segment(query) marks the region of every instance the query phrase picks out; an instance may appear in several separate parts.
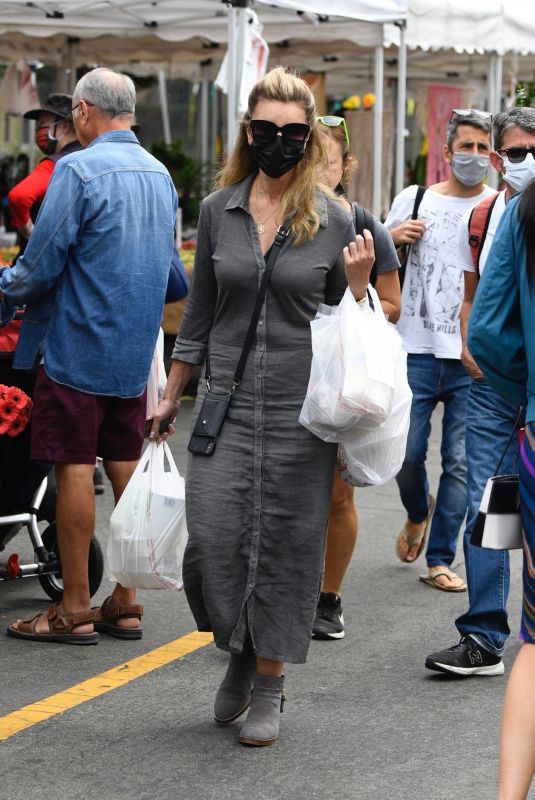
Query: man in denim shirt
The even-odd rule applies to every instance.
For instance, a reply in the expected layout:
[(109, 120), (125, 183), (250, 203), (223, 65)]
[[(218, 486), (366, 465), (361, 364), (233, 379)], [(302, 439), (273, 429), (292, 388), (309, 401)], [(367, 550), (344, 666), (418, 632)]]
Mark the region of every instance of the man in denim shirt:
[(13, 268), (0, 271), (1, 323), (9, 322), (17, 305), (27, 304), (14, 366), (29, 370), (38, 358), (42, 361), (35, 388), (32, 433), (32, 458), (54, 461), (58, 487), (57, 514), (58, 543), (61, 554), (64, 591), (62, 603), (8, 627), (8, 634), (17, 638), (78, 644), (95, 644), (100, 630), (119, 638), (140, 638), (142, 607), (135, 604), (135, 591), (117, 585), (100, 609), (90, 609), (87, 562), (95, 515), (92, 475), (97, 454), (103, 457), (117, 502), (135, 467), (141, 453), (145, 416), (145, 389), (160, 322), (171, 261), (177, 197), (167, 169), (142, 148), (130, 128), (135, 107), (135, 88), (129, 77), (101, 68), (88, 72), (77, 84), (73, 97), (73, 120), (78, 139), (87, 149), (65, 157), (57, 165), (27, 249)]

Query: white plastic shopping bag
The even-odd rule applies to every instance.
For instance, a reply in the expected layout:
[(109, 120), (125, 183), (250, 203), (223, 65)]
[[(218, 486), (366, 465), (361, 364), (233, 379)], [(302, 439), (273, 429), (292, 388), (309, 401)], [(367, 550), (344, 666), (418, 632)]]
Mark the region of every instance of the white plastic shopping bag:
[(342, 344), (343, 378), (340, 401), (345, 408), (352, 410), (356, 421), (370, 428), (381, 425), (388, 417), (392, 407), (397, 367), (402, 347), (401, 338), (394, 327), (388, 323), (383, 313), (378, 295), (370, 285), (368, 290), (373, 299), (374, 311), (368, 303), (358, 304), (348, 287), (340, 304), (340, 335)]
[(343, 379), (342, 351), (340, 337), (340, 318), (337, 307), (332, 307), (321, 305), (315, 318), (311, 323), (312, 358), (311, 370), (307, 392), (300, 415), (299, 422), (324, 441), (337, 441), (338, 430), (353, 423), (353, 415), (340, 405), (340, 396)]
[[(147, 447), (137, 467), (111, 516), (107, 555), (107, 569), (108, 577), (126, 587), (182, 590), (182, 566), (187, 537), (185, 517), (185, 489), (184, 480), (179, 474), (168, 445), (151, 442)], [(164, 469), (167, 461), (168, 470)]]
[(407, 354), (402, 350), (399, 358), (394, 396), (391, 412), (387, 419), (382, 425), (371, 430), (359, 427), (345, 433), (339, 447), (337, 468), (342, 478), (347, 482), (356, 486), (380, 485), (385, 483), (398, 473), (404, 461), (409, 426), (412, 395), (407, 378)]
[(368, 303), (360, 304), (356, 302), (348, 287), (339, 306), (334, 308), (320, 307), (317, 316), (311, 323), (312, 349), (313, 353), (309, 383), (299, 422), (324, 441), (339, 442), (345, 432), (357, 426), (371, 428), (379, 426), (387, 419), (392, 407), (397, 366), (401, 352), (401, 339), (395, 328), (386, 321), (376, 292), (371, 286), (367, 288), (372, 297), (375, 311)]
[(163, 358), (164, 346), (164, 336), (163, 331), (160, 327), (160, 330), (154, 352), (147, 384), (147, 395), (146, 420), (151, 419), (164, 391), (167, 379)]

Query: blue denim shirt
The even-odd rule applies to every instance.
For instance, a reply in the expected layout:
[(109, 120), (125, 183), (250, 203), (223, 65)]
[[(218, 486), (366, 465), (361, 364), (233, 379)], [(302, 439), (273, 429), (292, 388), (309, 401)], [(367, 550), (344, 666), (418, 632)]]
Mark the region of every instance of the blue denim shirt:
[(16, 368), (31, 369), (40, 350), (46, 372), (54, 381), (91, 394), (131, 397), (139, 396), (145, 388), (161, 319), (172, 254), (177, 205), (177, 195), (167, 169), (142, 148), (131, 131), (117, 130), (100, 135), (85, 150), (71, 154), (58, 161), (26, 250), (13, 267), (0, 271), (0, 289), (4, 294), (0, 315), (0, 325), (12, 320), (16, 306), (27, 305), (14, 362)]

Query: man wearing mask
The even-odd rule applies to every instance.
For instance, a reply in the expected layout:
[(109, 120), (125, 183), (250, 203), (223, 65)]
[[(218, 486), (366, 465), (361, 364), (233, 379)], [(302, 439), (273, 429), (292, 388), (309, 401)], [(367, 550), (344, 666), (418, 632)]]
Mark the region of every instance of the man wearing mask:
[(33, 224), (45, 194), (57, 161), (64, 156), (81, 149), (81, 145), (77, 141), (72, 119), (72, 99), (70, 95), (58, 93), (49, 95), (40, 109), (33, 109), (23, 115), (25, 119), (32, 119), (36, 121), (35, 142), (37, 146), (45, 156), (28, 176), (13, 187), (8, 196), (9, 210), (13, 227), (17, 229), (21, 238), (21, 253), (24, 249), (33, 228)]
[[(443, 591), (458, 592), (467, 590), (464, 581), (450, 569), (455, 556), (458, 533), (466, 511), (467, 503), (464, 431), (467, 398), (470, 378), (460, 361), (461, 340), (459, 315), (463, 297), (463, 273), (458, 254), (458, 230), (463, 214), (493, 192), (483, 184), (489, 166), (490, 144), (490, 114), (472, 109), (452, 111), (442, 155), (451, 168), (449, 179), (428, 187), (419, 206), (419, 219), (411, 219), (417, 191), (416, 185), (406, 188), (395, 199), (385, 222), (396, 245), (410, 245), (402, 294), (402, 311), (398, 326), (408, 357), (408, 377), (413, 394), (410, 427), (405, 460), (397, 480), (407, 518), (396, 542), (396, 553), (403, 562), (411, 563), (422, 553), (430, 530), (426, 556), (428, 570), (419, 578), (426, 584)], [(430, 493), (425, 465), (432, 412), (440, 401), (444, 406), (441, 449), (442, 468), (436, 502)], [(446, 297), (451, 308), (447, 314), (443, 304)]]
[(16, 369), (31, 370), (37, 358), (40, 363), (33, 399), (32, 459), (54, 462), (58, 489), (56, 521), (63, 580), (62, 602), (9, 626), (8, 635), (21, 639), (80, 645), (97, 644), (99, 631), (121, 639), (141, 639), (142, 607), (135, 603), (135, 590), (118, 585), (98, 609), (90, 608), (88, 554), (95, 523), (95, 504), (92, 478), (97, 451), (102, 457), (117, 501), (135, 469), (141, 453), (146, 411), (146, 385), (161, 319), (173, 248), (177, 206), (176, 192), (167, 169), (141, 147), (130, 128), (136, 100), (135, 86), (129, 76), (100, 67), (85, 74), (76, 85), (72, 101), (72, 115), (79, 140), (85, 149), (62, 158), (56, 168), (25, 252), (12, 268), (0, 269), (0, 324), (11, 320), (18, 305), (27, 304), (14, 363)]
[[(460, 259), (464, 270), (464, 300), (461, 310), (462, 362), (473, 381), (470, 386), (466, 413), (466, 439), (468, 508), (464, 542), (464, 551), (469, 597), (469, 609), (455, 621), (462, 640), (457, 645), (430, 655), (425, 662), (428, 669), (465, 676), (478, 675), (501, 675), (504, 671), (502, 657), (504, 646), (510, 632), (506, 608), (509, 589), (509, 555), (507, 551), (499, 551), (473, 546), (470, 541), (487, 479), (496, 473), (499, 460), (505, 451), (499, 473), (510, 474), (517, 471), (518, 440), (515, 434), (507, 448), (511, 434), (520, 423), (519, 408), (501, 398), (490, 386), (468, 350), (466, 343), (468, 324), (474, 297), (499, 223), (508, 201), (535, 179), (535, 108), (514, 108), (498, 114), (493, 119), (494, 150), (490, 154), (491, 163), (504, 178), (504, 189), (493, 198), (485, 200), (471, 212), (466, 213), (460, 225), (459, 240)], [(475, 218), (481, 214), (477, 227), (481, 234), (475, 235)]]

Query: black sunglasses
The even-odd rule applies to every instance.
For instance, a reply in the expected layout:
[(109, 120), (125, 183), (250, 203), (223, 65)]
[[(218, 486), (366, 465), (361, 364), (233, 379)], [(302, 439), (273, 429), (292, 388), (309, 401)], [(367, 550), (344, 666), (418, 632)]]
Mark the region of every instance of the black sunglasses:
[(535, 147), (528, 148), (520, 147), (512, 147), (496, 150), (501, 156), (505, 155), (511, 163), (520, 163), (524, 161), (529, 152), (535, 160)]
[(289, 123), (280, 127), (269, 121), (265, 120), (250, 120), (250, 126), (254, 141), (260, 142), (268, 142), (273, 141), (280, 131), (282, 136), (286, 141), (293, 142), (305, 142), (310, 132), (310, 125), (303, 123)]

